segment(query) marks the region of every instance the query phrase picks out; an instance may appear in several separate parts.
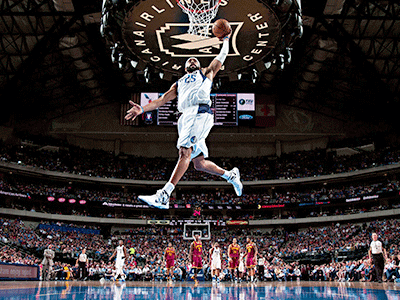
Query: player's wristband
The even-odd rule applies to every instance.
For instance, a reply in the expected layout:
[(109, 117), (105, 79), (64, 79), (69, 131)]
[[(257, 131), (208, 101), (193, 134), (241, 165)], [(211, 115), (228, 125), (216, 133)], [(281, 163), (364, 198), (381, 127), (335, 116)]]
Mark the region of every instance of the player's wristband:
[(229, 39), (230, 37), (229, 36), (225, 36), (222, 40)]
[(229, 50), (229, 41), (226, 41), (224, 37), (223, 44), (223, 45), (220, 52), (215, 59), (216, 59), (222, 63), (220, 64), (223, 64), (228, 54)]
[(144, 108), (140, 105), (139, 105), (142, 110), (141, 114), (145, 113), (144, 112)]

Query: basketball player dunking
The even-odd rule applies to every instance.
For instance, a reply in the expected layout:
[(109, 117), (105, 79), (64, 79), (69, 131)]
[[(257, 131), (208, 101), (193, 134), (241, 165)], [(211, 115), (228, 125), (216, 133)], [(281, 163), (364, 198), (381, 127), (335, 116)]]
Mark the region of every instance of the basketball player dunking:
[(237, 281), (237, 273), (239, 265), (240, 252), (241, 248), (239, 244), (238, 246), (237, 240), (235, 237), (232, 242), (233, 243), (229, 245), (228, 250), (229, 264), (229, 268), (231, 272), (231, 279)]
[(202, 269), (202, 243), (199, 235), (195, 235), (194, 239), (196, 239), (191, 243), (189, 253), (189, 258), (191, 262), (194, 273), (192, 277), (196, 284), (198, 283), (197, 276), (198, 270)]
[(246, 263), (246, 267), (249, 273), (250, 279), (251, 282), (255, 282), (255, 271), (257, 256), (258, 252), (257, 247), (252, 240), (248, 237), (247, 240), (246, 248), (246, 252), (244, 256)]
[(173, 270), (175, 262), (175, 257), (176, 253), (174, 247), (173, 247), (171, 242), (169, 242), (167, 247), (164, 252), (164, 259), (166, 264), (168, 280), (170, 280), (171, 282), (173, 275)]
[(229, 35), (222, 38), (223, 44), (220, 52), (207, 67), (201, 68), (199, 60), (194, 57), (190, 57), (185, 64), (185, 68), (186, 74), (175, 83), (171, 87), (168, 91), (159, 98), (142, 107), (130, 100), (132, 107), (128, 110), (125, 119), (134, 119), (139, 115), (145, 112), (152, 111), (172, 100), (178, 97), (178, 109), (182, 114), (178, 121), (178, 138), (177, 147), (179, 150), (179, 158), (175, 168), (169, 180), (162, 189), (158, 190), (155, 195), (147, 196), (138, 196), (138, 198), (150, 206), (162, 209), (169, 209), (169, 198), (175, 187), (188, 168), (191, 161), (192, 161), (196, 170), (219, 176), (226, 180), (232, 184), (237, 195), (241, 197), (243, 186), (240, 180), (240, 174), (238, 169), (234, 168), (230, 171), (225, 170), (206, 158), (208, 157), (208, 150), (205, 141), (213, 125), (213, 115), (210, 106), (212, 102), (210, 98), (210, 94), (213, 80), (217, 73), (221, 68), (229, 52)]

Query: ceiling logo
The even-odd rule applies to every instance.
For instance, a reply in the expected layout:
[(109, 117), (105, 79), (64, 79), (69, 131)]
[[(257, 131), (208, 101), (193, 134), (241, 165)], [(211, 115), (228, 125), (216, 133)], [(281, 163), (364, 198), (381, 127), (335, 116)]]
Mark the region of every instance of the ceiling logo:
[[(187, 30), (189, 27), (189, 23), (167, 23), (156, 31), (157, 40), (160, 51), (172, 57), (189, 57), (193, 56), (200, 57), (214, 57), (218, 54), (222, 45), (222, 41), (208, 33), (208, 37), (204, 38), (199, 36), (186, 33), (179, 33), (182, 29)], [(231, 22), (231, 26), (233, 31), (231, 41), (231, 50), (228, 56), (240, 56), (236, 41), (236, 38), (244, 22)], [(211, 31), (211, 26), (208, 30)]]
[[(207, 66), (220, 51), (222, 42), (211, 34), (211, 25), (205, 38), (187, 33), (189, 25), (187, 16), (173, 0), (145, 0), (138, 3), (126, 14), (122, 26), (122, 33), (126, 45), (134, 55), (157, 68), (174, 73), (184, 73), (184, 64), (187, 58), (193, 56), (198, 58), (202, 66)], [(275, 47), (280, 35), (281, 25), (276, 15), (269, 6), (256, 0), (247, 0), (245, 6), (243, 1), (234, 1), (222, 0), (216, 19), (223, 18), (228, 20), (232, 28), (232, 33), (230, 41), (230, 49), (226, 63), (222, 72), (228, 73), (238, 71), (256, 63), (270, 53)]]

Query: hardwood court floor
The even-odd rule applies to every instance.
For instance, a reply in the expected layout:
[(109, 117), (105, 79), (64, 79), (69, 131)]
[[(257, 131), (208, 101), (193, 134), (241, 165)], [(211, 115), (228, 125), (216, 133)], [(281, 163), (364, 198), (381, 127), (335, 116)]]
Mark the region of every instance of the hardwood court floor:
[(213, 284), (209, 282), (199, 283), (197, 287), (193, 283), (185, 282), (181, 283), (151, 282), (128, 282), (120, 283), (91, 281), (83, 282), (76, 281), (42, 282), (2, 281), (0, 285), (0, 299), (21, 300), (57, 299), (64, 300), (84, 300), (88, 299), (109, 300), (117, 300), (130, 299), (139, 300), (143, 299), (152, 300), (161, 299), (170, 300), (174, 299), (201, 300), (231, 300), (276, 299), (283, 300), (287, 299), (318, 300), (362, 299), (369, 300), (400, 300), (400, 284), (390, 283), (328, 282), (309, 282), (305, 281), (295, 282), (259, 282), (254, 284), (242, 283), (238, 284), (228, 283)]

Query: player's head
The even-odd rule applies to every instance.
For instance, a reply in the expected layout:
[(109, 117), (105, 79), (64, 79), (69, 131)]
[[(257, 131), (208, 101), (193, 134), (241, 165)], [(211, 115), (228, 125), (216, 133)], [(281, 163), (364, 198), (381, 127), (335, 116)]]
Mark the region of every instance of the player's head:
[(372, 238), (375, 242), (378, 238), (378, 237), (377, 233), (372, 233)]
[(123, 240), (121, 238), (118, 242), (118, 244), (122, 246), (123, 244)]
[(214, 247), (219, 247), (219, 243), (217, 242), (215, 242), (214, 245)]
[(188, 73), (190, 73), (200, 69), (200, 63), (198, 59), (194, 57), (191, 57), (186, 61), (185, 66), (185, 71)]
[(168, 247), (172, 247), (172, 243), (170, 241), (168, 244)]
[(195, 234), (194, 237), (195, 241), (199, 241), (200, 236), (197, 234)]
[(237, 244), (237, 239), (235, 237), (233, 240), (233, 244)]
[(247, 237), (247, 243), (250, 243), (251, 242), (251, 238), (249, 237)]

